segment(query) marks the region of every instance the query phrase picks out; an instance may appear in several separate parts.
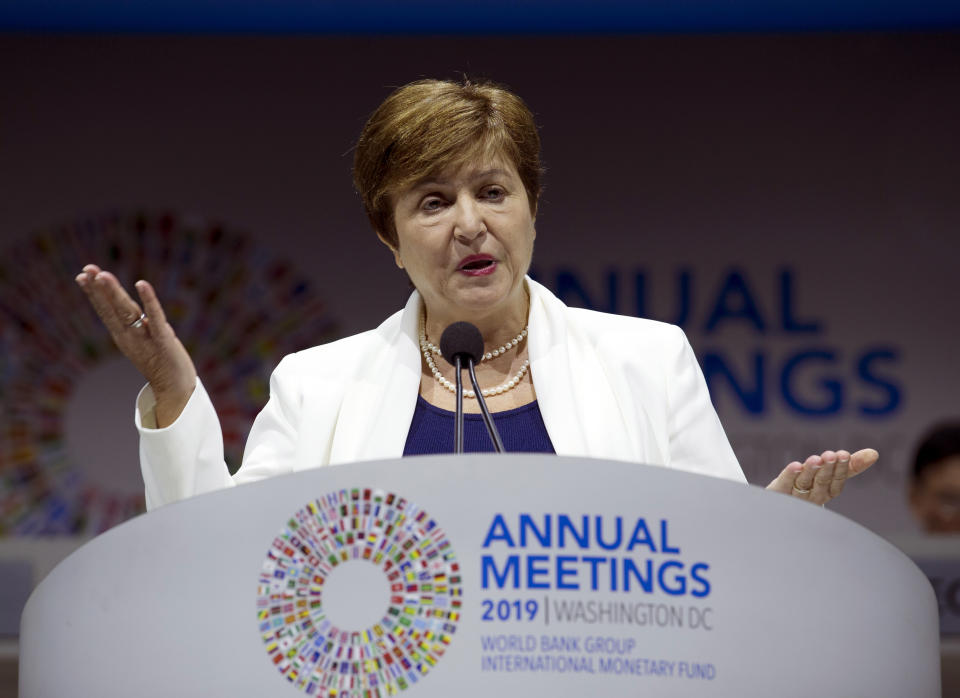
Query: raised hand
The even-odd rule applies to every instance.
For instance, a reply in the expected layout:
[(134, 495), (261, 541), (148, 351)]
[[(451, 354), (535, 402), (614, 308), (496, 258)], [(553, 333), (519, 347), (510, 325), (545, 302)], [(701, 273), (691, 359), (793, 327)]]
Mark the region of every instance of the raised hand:
[(810, 455), (803, 464), (797, 461), (788, 464), (780, 474), (766, 489), (787, 494), (818, 504), (824, 504), (840, 494), (847, 480), (861, 473), (870, 467), (878, 460), (879, 454), (875, 449), (863, 449), (851, 454), (847, 451), (826, 451), (819, 455)]
[(138, 281), (135, 286), (143, 308), (125, 291), (115, 276), (93, 264), (87, 264), (76, 278), (77, 283), (87, 296), (117, 346), (151, 385), (156, 399), (157, 427), (168, 426), (178, 417), (195, 388), (197, 374), (192, 360), (167, 320), (152, 286), (145, 280)]

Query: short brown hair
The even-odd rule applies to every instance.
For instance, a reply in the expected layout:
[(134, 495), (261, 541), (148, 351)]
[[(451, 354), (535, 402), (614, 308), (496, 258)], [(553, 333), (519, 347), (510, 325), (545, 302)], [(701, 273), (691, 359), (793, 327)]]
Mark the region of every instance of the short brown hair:
[(383, 240), (395, 248), (397, 243), (391, 194), (424, 178), (474, 159), (498, 156), (505, 156), (516, 168), (528, 196), (531, 212), (535, 214), (541, 189), (540, 141), (532, 113), (520, 97), (501, 86), (490, 82), (472, 82), (466, 79), (462, 82), (421, 79), (396, 89), (373, 113), (362, 130), (355, 150), (354, 165), (354, 183), (374, 229)]

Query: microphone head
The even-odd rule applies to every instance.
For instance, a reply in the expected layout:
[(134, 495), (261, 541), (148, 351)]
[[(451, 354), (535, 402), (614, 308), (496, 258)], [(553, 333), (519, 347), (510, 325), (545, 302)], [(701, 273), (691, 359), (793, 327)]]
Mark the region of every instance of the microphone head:
[(472, 359), (475, 364), (479, 362), (483, 355), (483, 339), (478, 327), (468, 322), (461, 321), (449, 325), (443, 332), (440, 339), (440, 347), (441, 353), (445, 360), (453, 366), (455, 362), (454, 357), (459, 354), (463, 357)]

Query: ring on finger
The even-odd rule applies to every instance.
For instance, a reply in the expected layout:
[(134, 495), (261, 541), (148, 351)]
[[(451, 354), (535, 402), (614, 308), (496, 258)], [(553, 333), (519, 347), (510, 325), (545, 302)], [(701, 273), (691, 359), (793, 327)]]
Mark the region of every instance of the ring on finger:
[(804, 489), (800, 488), (796, 485), (794, 485), (793, 488), (793, 492), (797, 494), (805, 495), (809, 494), (812, 490), (812, 488), (808, 489)]
[(135, 320), (128, 325), (129, 328), (139, 328), (143, 326), (143, 322), (146, 317), (145, 313), (141, 312), (140, 316)]

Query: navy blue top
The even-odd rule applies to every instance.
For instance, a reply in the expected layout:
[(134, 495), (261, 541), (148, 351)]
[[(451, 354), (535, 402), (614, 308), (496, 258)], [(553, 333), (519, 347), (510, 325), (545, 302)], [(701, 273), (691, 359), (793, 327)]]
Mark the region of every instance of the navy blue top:
[[(404, 449), (403, 456), (452, 453), (454, 445), (454, 429), (455, 413), (435, 407), (419, 396)], [(555, 453), (536, 400), (515, 409), (492, 413), (506, 452), (526, 452)], [(493, 445), (484, 425), (482, 414), (464, 414), (464, 452), (494, 452)]]

